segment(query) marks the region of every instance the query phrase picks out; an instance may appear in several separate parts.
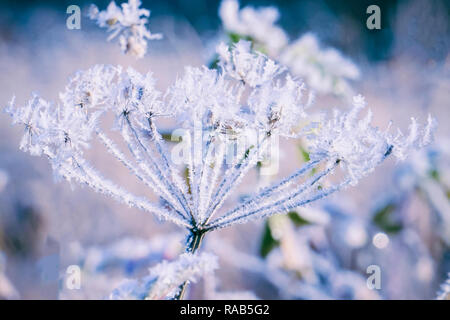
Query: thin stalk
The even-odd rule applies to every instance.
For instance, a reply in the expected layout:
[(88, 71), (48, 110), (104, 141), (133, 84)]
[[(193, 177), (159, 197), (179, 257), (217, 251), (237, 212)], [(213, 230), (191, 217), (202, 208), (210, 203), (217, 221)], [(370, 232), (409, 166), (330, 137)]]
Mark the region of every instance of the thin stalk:
[[(200, 247), (203, 240), (204, 236), (207, 233), (203, 230), (199, 230), (191, 229), (190, 232), (189, 238), (189, 242), (187, 246), (186, 251), (188, 253), (194, 254), (199, 248)], [(183, 300), (187, 288), (189, 284), (189, 281), (185, 281), (179, 288), (179, 292), (178, 293), (174, 298), (176, 300)]]

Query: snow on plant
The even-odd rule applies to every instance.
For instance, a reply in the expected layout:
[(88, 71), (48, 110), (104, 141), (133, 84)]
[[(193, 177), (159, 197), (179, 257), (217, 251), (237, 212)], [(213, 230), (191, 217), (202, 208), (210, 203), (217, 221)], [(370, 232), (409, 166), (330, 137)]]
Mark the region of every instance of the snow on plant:
[(175, 261), (170, 262), (164, 261), (149, 270), (150, 275), (140, 280), (132, 280), (126, 281), (112, 292), (109, 298), (114, 300), (121, 299), (160, 299), (173, 297), (179, 294), (180, 287), (187, 281), (191, 281), (195, 282), (198, 278), (214, 271), (217, 267), (217, 257), (209, 253), (194, 254), (188, 253), (184, 253), (178, 257)]
[(224, 28), (232, 43), (238, 39), (243, 38), (252, 42), (254, 49), (267, 54), (272, 58), (288, 68), (291, 73), (304, 79), (309, 88), (321, 94), (333, 94), (350, 98), (353, 94), (349, 81), (358, 79), (360, 74), (358, 67), (351, 61), (343, 56), (338, 50), (331, 48), (322, 48), (316, 36), (311, 33), (307, 33), (290, 43), (285, 31), (275, 24), (279, 17), (279, 11), (274, 7), (264, 7), (256, 9), (252, 7), (245, 7), (239, 10), (239, 0), (223, 0), (219, 9), (219, 13)]
[(89, 12), (89, 18), (96, 21), (99, 26), (108, 30), (112, 34), (108, 37), (108, 41), (118, 37), (120, 46), (123, 53), (129, 53), (141, 59), (147, 51), (147, 40), (158, 40), (162, 38), (162, 34), (152, 34), (146, 25), (150, 14), (149, 10), (139, 8), (141, 4), (141, 0), (130, 0), (120, 6), (123, 8), (118, 7), (114, 1), (109, 4), (106, 10), (100, 11), (97, 6), (91, 5)]
[[(130, 68), (124, 71), (120, 66), (97, 65), (88, 70), (76, 73), (60, 96), (60, 103), (51, 103), (36, 95), (23, 107), (15, 107), (14, 98), (6, 109), (15, 124), (23, 125), (25, 132), (19, 148), (34, 155), (43, 155), (49, 159), (56, 177), (84, 184), (98, 192), (172, 222), (188, 230), (187, 253), (193, 253), (199, 248), (205, 234), (218, 229), (282, 213), (326, 197), (350, 185), (354, 185), (391, 154), (402, 160), (410, 149), (423, 146), (430, 141), (435, 122), (430, 116), (427, 126), (420, 127), (414, 119), (407, 137), (399, 131), (395, 134), (371, 126), (371, 113), (360, 119), (359, 115), (366, 105), (361, 96), (355, 98), (353, 108), (347, 112), (335, 111), (330, 118), (315, 122), (299, 131), (297, 123), (306, 118), (309, 101), (303, 83), (290, 76), (281, 66), (263, 54), (251, 51), (249, 42), (242, 41), (227, 50), (222, 45), (219, 50), (221, 57), (218, 70), (188, 67), (185, 72), (164, 94), (156, 90), (152, 73), (142, 74)], [(222, 210), (225, 202), (269, 148), (273, 137), (296, 138), (307, 137), (310, 143), (310, 161), (289, 176), (257, 192), (251, 197), (227, 210)], [(135, 195), (108, 179), (90, 165), (86, 157), (86, 150), (94, 139), (98, 139), (110, 153), (160, 198), (158, 204), (145, 197)], [(181, 143), (184, 163), (178, 164), (173, 160), (174, 153), (162, 138), (158, 128), (159, 119), (164, 117), (177, 121), (184, 131)], [(107, 113), (115, 116), (114, 127), (128, 147), (128, 153), (124, 152), (107, 131), (103, 119)], [(344, 170), (339, 181), (331, 182), (329, 188), (318, 184), (334, 173), (339, 166)], [(257, 139), (244, 148), (239, 148), (241, 138), (247, 136), (249, 129), (257, 133)], [(230, 157), (229, 149), (241, 149)], [(187, 180), (181, 173), (187, 171)]]

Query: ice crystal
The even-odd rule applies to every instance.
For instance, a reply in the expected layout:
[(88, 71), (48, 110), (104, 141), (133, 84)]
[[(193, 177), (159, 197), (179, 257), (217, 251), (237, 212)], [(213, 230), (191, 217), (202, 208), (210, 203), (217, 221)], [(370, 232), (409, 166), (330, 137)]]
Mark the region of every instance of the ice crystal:
[(90, 19), (95, 20), (100, 27), (105, 28), (111, 33), (108, 40), (118, 37), (122, 52), (131, 54), (139, 58), (143, 57), (147, 51), (147, 40), (158, 40), (162, 38), (162, 34), (154, 34), (147, 28), (148, 18), (151, 15), (149, 10), (140, 8), (141, 0), (129, 0), (128, 3), (124, 3), (119, 8), (113, 0), (104, 11), (100, 11), (95, 5), (91, 5), (89, 12)]
[(322, 159), (327, 158), (330, 164), (339, 161), (348, 172), (352, 184), (356, 184), (358, 180), (369, 173), (391, 153), (399, 159), (403, 160), (411, 149), (420, 148), (424, 145), (429, 143), (429, 135), (434, 129), (436, 121), (429, 116), (427, 125), (420, 129), (416, 121), (413, 117), (408, 136), (404, 137), (400, 130), (394, 135), (387, 131), (382, 131), (375, 127), (371, 126), (372, 112), (369, 110), (366, 116), (362, 119), (358, 119), (358, 115), (366, 106), (365, 99), (361, 96), (356, 96), (353, 101), (353, 108), (348, 112), (343, 113), (335, 110), (331, 119), (321, 121), (317, 129), (312, 132), (309, 136), (311, 143), (310, 142), (311, 159)]
[(271, 81), (284, 70), (283, 68), (270, 59), (267, 59), (263, 54), (251, 51), (251, 42), (242, 40), (235, 45), (234, 50), (229, 50), (228, 46), (223, 43), (220, 44), (217, 51), (221, 59), (219, 63), (222, 68), (228, 75), (249, 85), (254, 88), (263, 84)]

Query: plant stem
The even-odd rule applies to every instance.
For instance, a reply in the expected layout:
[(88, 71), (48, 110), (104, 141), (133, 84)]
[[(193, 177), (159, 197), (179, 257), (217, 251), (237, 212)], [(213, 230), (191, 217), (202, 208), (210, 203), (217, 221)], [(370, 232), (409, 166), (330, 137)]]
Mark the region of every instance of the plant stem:
[[(190, 232), (188, 243), (186, 250), (187, 254), (188, 253), (194, 254), (199, 248), (200, 247), (206, 232), (203, 230), (191, 229)], [(178, 294), (173, 298), (176, 300), (182, 300), (184, 297), (187, 288), (190, 281), (186, 281), (180, 286)]]

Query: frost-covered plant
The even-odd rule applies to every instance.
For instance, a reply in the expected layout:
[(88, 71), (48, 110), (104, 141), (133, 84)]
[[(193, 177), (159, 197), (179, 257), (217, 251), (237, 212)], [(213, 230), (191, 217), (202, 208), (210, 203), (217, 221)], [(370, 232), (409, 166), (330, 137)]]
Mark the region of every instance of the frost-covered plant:
[(351, 98), (353, 92), (351, 88), (350, 81), (358, 79), (360, 74), (358, 67), (351, 61), (342, 55), (338, 50), (331, 48), (322, 48), (316, 36), (311, 33), (306, 33), (293, 42), (289, 40), (284, 30), (275, 24), (279, 17), (279, 13), (276, 7), (267, 7), (255, 8), (247, 6), (239, 10), (239, 0), (223, 0), (219, 9), (219, 15), (222, 21), (223, 27), (232, 42), (242, 38), (251, 41), (255, 50), (261, 51), (288, 68), (291, 74), (302, 77), (310, 88), (321, 94), (332, 94)]
[[(185, 72), (164, 94), (156, 90), (152, 73), (142, 74), (132, 69), (101, 65), (76, 73), (61, 94), (59, 104), (51, 103), (36, 95), (23, 107), (15, 107), (14, 98), (6, 109), (15, 124), (22, 124), (26, 132), (19, 147), (33, 155), (43, 155), (49, 159), (56, 177), (84, 184), (123, 203), (130, 205), (186, 228), (189, 232), (186, 252), (193, 253), (198, 249), (205, 234), (215, 230), (288, 211), (326, 197), (350, 185), (354, 185), (390, 155), (403, 159), (410, 149), (420, 147), (430, 142), (435, 121), (430, 117), (426, 126), (420, 127), (413, 118), (408, 136), (399, 131), (392, 135), (389, 128), (384, 131), (372, 126), (370, 111), (363, 119), (358, 116), (366, 106), (363, 97), (355, 97), (353, 108), (347, 112), (335, 111), (331, 116), (300, 130), (297, 125), (301, 119), (307, 118), (308, 98), (304, 97), (305, 85), (292, 77), (278, 64), (263, 54), (251, 51), (249, 42), (242, 41), (231, 48), (220, 47), (219, 70), (188, 67)], [(310, 144), (310, 161), (293, 173), (280, 181), (258, 191), (252, 196), (228, 210), (221, 210), (225, 202), (250, 170), (268, 150), (274, 138), (292, 138), (307, 137)], [(86, 159), (86, 150), (94, 138), (98, 139), (112, 155), (159, 197), (159, 203), (152, 202), (148, 198), (135, 195), (119, 186), (94, 169)], [(157, 129), (161, 117), (174, 120), (182, 127), (181, 142), (171, 150)], [(125, 153), (104, 128), (104, 116), (112, 113), (115, 118), (113, 129), (118, 132), (129, 149)], [(344, 170), (327, 188), (322, 181), (335, 173), (339, 166)], [(252, 132), (256, 132), (256, 138), (247, 144), (241, 142)], [(182, 176), (182, 172), (187, 172), (187, 180)], [(183, 295), (184, 285), (179, 296)]]
[(97, 6), (91, 5), (89, 12), (89, 18), (96, 21), (99, 26), (107, 29), (110, 34), (108, 41), (118, 37), (120, 46), (123, 53), (129, 53), (141, 59), (147, 51), (147, 40), (158, 40), (162, 38), (162, 34), (152, 34), (147, 27), (148, 19), (150, 12), (149, 10), (140, 8), (141, 0), (130, 0), (120, 6), (123, 8), (118, 7), (114, 1), (109, 4), (106, 10), (100, 11)]
[(173, 297), (178, 294), (179, 288), (184, 283), (188, 281), (195, 281), (202, 276), (213, 272), (217, 267), (217, 257), (209, 253), (194, 254), (188, 253), (184, 253), (178, 257), (175, 261), (170, 262), (164, 261), (149, 270), (149, 276), (139, 280), (128, 280), (123, 283), (110, 294), (109, 298), (114, 300), (121, 299), (161, 299), (169, 297)]

